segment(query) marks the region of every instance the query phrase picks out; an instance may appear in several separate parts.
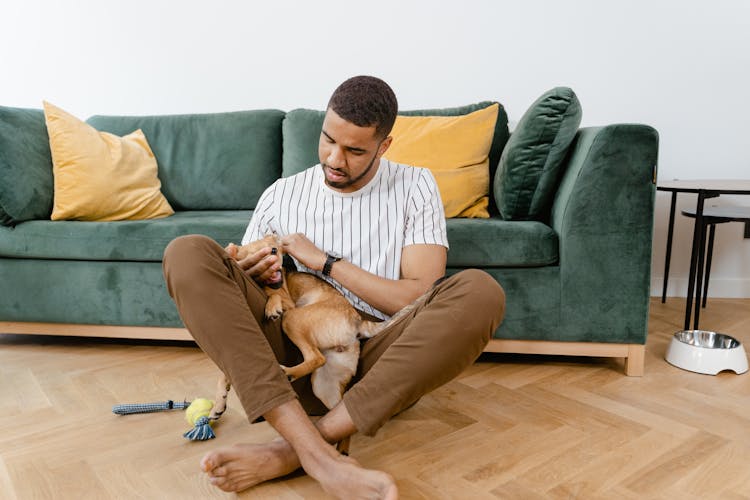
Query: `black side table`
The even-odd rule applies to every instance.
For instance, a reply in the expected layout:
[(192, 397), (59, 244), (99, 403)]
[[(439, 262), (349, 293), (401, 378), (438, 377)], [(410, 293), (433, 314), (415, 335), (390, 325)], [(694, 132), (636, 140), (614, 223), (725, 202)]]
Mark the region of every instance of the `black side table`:
[(693, 302), (695, 296), (695, 307), (693, 329), (698, 329), (700, 309), (700, 291), (696, 292), (696, 276), (703, 273), (703, 260), (699, 258), (705, 246), (704, 215), (704, 204), (706, 199), (718, 197), (723, 194), (742, 195), (750, 195), (750, 180), (678, 180), (659, 182), (656, 190), (672, 192), (671, 200), (665, 263), (665, 277), (662, 296), (662, 302), (666, 301), (666, 292), (673, 235), (674, 219), (677, 193), (694, 193), (698, 195), (694, 216), (695, 220), (692, 245), (686, 305), (684, 329), (689, 331), (690, 327)]

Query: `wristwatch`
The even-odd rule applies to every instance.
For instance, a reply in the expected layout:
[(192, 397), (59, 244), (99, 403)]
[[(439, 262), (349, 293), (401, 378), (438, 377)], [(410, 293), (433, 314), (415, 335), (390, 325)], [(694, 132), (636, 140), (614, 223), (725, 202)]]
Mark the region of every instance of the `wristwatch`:
[(323, 276), (330, 276), (333, 264), (341, 260), (341, 258), (333, 255), (327, 252), (326, 257), (326, 261), (323, 267), (322, 272)]

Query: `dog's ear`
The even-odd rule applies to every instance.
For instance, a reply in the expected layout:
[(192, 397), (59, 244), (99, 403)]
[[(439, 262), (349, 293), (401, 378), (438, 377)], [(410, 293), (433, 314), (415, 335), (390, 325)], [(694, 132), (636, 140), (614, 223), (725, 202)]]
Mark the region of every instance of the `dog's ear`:
[(270, 228), (264, 233), (264, 238), (271, 238), (275, 241), (275, 245), (279, 247), (281, 246), (281, 238), (276, 231), (271, 228)]
[(282, 245), (281, 237), (275, 232), (272, 233), (272, 234), (274, 238), (276, 246), (280, 249), (281, 249)]

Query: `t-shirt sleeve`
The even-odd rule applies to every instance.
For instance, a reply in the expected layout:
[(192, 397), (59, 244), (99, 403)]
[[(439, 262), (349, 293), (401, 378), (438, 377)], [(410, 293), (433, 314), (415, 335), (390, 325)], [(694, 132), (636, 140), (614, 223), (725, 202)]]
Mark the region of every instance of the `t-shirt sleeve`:
[(411, 191), (407, 206), (407, 221), (405, 231), (404, 245), (423, 244), (434, 244), (449, 247), (447, 236), (444, 208), (436, 182), (431, 172), (424, 168), (419, 168), (420, 174)]
[(261, 239), (270, 232), (276, 231), (275, 214), (273, 207), (273, 202), (276, 189), (278, 183), (274, 183), (264, 191), (260, 198), (252, 215), (241, 242), (244, 245), (250, 242)]

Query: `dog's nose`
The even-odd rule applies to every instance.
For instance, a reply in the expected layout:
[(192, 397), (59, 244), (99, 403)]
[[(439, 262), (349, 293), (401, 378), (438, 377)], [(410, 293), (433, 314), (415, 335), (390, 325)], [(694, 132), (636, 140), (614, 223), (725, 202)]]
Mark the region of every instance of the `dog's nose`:
[(278, 249), (276, 247), (272, 247), (271, 250), (271, 255), (277, 255), (278, 253)]

